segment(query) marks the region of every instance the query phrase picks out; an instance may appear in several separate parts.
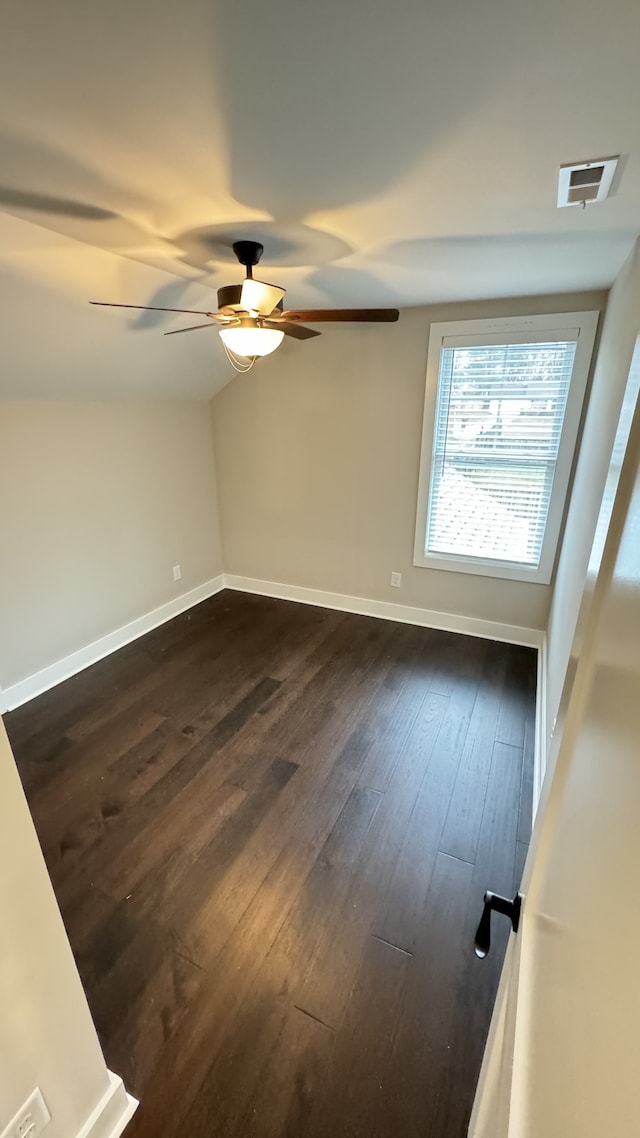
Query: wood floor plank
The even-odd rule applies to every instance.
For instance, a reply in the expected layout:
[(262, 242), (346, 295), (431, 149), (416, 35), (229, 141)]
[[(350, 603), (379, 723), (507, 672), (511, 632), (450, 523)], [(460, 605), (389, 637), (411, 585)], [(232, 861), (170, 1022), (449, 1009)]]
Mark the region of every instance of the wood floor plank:
[[(434, 1125), (436, 1105), (443, 1088), (454, 1077), (455, 1058), (452, 1054), (455, 1030), (461, 1017), (457, 989), (460, 974), (466, 969), (471, 947), (465, 936), (474, 867), (441, 853), (436, 861), (414, 954), (411, 958), (395, 1028), (391, 1068), (394, 1073), (392, 1080), (393, 1096), (387, 1102), (388, 1117), (387, 1132), (391, 1135), (393, 1123), (403, 1119), (403, 1132), (409, 1138), (420, 1138), (424, 1135), (441, 1133)], [(402, 1095), (418, 1084), (421, 1089), (413, 1101), (413, 1110), (406, 1120), (399, 1105)], [(470, 1109), (474, 1085), (469, 1082), (459, 1085), (458, 1093)], [(442, 950), (434, 954), (432, 948), (435, 935)], [(447, 1129), (444, 1133), (453, 1137), (454, 1132)]]
[[(243, 860), (246, 848), (257, 828), (277, 801), (278, 797), (299, 769), (296, 764), (284, 759), (275, 759), (266, 770), (258, 786), (224, 822), (212, 839), (193, 859), (189, 873), (166, 874), (163, 880), (157, 880), (145, 897), (145, 905), (155, 912), (159, 921), (174, 931), (180, 943), (185, 943), (183, 931), (197, 923), (198, 928), (202, 926), (202, 939), (209, 944), (208, 913), (212, 893), (220, 895), (225, 879)], [(186, 943), (191, 945), (189, 958), (198, 963), (199, 938), (188, 932)], [(223, 906), (216, 906), (216, 917), (219, 922), (224, 920)]]
[[(339, 1022), (359, 963), (363, 943), (375, 914), (375, 897), (383, 892), (383, 882), (388, 882), (399, 849), (398, 836), (403, 832), (398, 823), (398, 811), (402, 810), (408, 820), (428, 762), (429, 747), (433, 745), (448, 703), (446, 699), (428, 694), (422, 714), (404, 748), (402, 774), (395, 780), (393, 792), (383, 798), (388, 820), (377, 828), (377, 813), (367, 832), (363, 849), (359, 858), (358, 871), (340, 905), (335, 897), (325, 918), (320, 939), (314, 950), (309, 975), (299, 999), (300, 1005), (323, 1021), (332, 1024)], [(343, 750), (341, 760), (347, 770), (351, 764), (361, 764), (373, 740), (367, 728), (377, 712), (372, 708), (363, 729), (356, 729)], [(366, 762), (360, 776), (361, 785), (367, 775)], [(410, 769), (415, 770), (415, 778), (408, 777)]]
[(336, 1138), (464, 1138), (508, 929), (506, 922), (494, 922), (492, 952), (482, 964), (473, 956), (472, 941), (485, 888), (508, 893), (517, 887), (529, 836), (536, 678), (534, 653), (518, 647), (267, 598), (224, 591), (5, 718), (70, 939), (109, 1065), (123, 1075), (143, 1105), (130, 1126), (131, 1138), (318, 1138), (332, 1132)]
[(33, 789), (31, 795), (34, 805), (42, 816), (50, 817), (60, 806), (81, 797), (88, 786), (104, 775), (109, 766), (131, 747), (145, 738), (166, 722), (165, 717), (140, 703), (127, 709), (91, 740), (75, 745), (64, 754), (64, 769), (60, 771), (57, 778)]
[(498, 728), (503, 693), (510, 661), (510, 645), (496, 659), (488, 658), (478, 690), (471, 721), (461, 753), (461, 760), (441, 843), (442, 851), (472, 864), (475, 860), (491, 766), (493, 748)]
[(528, 685), (525, 710), (525, 720), (522, 781), (521, 786), (518, 829), (518, 842), (529, 843), (533, 824), (533, 796), (535, 739), (536, 721), (536, 678), (532, 668), (528, 678)]
[[(185, 669), (194, 660), (199, 663), (203, 654), (211, 652), (212, 630), (216, 641), (215, 659), (226, 662), (230, 653), (235, 649), (242, 633), (250, 637), (251, 623), (250, 614), (239, 610), (232, 623), (228, 618), (220, 624), (200, 613), (189, 621), (189, 613), (176, 620), (181, 624), (177, 646), (169, 631), (155, 630), (145, 640), (147, 650), (144, 659), (136, 659), (135, 666), (128, 669), (125, 683), (119, 683), (109, 699), (103, 701), (86, 715), (78, 718), (70, 725), (67, 733), (76, 743), (96, 733), (114, 716), (169, 685), (182, 686)], [(152, 637), (156, 638), (161, 648), (155, 652), (149, 641)]]
[[(356, 787), (348, 801), (345, 811), (352, 797), (366, 806), (366, 823), (360, 831), (354, 826), (348, 840), (349, 856), (338, 861), (328, 849), (317, 862), (280, 937), (290, 938), (293, 930), (296, 938), (305, 933), (305, 963), (301, 972), (299, 985), (294, 992), (295, 1006), (331, 1028), (339, 1027), (345, 1004), (345, 976), (349, 984), (348, 961), (350, 937), (344, 935), (349, 920), (358, 904), (352, 900), (354, 880), (358, 869), (358, 855), (380, 804), (381, 793), (365, 787)], [(325, 914), (321, 929), (314, 917), (320, 907)], [(324, 900), (318, 897), (318, 886), (327, 891)]]
[(430, 697), (430, 707), (436, 705), (443, 697), (433, 696), (425, 690), (421, 681), (411, 683), (406, 681), (399, 686), (386, 682), (376, 700), (376, 705), (367, 727), (370, 738), (369, 753), (361, 777), (362, 783), (382, 792), (386, 790), (413, 727), (426, 700)]
[(472, 720), (476, 699), (475, 687), (463, 684), (450, 697), (443, 721), (431, 752), (426, 754), (425, 773), (411, 814), (402, 830), (402, 846), (374, 930), (382, 938), (408, 951), (413, 951), (416, 937), (422, 923), (424, 906), (437, 856), (442, 844), (442, 833), (448, 814), (462, 754)]
[[(382, 1134), (405, 1134), (404, 1111), (399, 1102), (399, 1088), (390, 1077), (392, 1042), (402, 994), (411, 960), (409, 956), (373, 937), (366, 939), (360, 967), (343, 1024), (329, 1054), (323, 1093), (317, 1094), (310, 1110), (303, 1133), (310, 1138), (322, 1138), (329, 1133), (337, 1138)], [(370, 1025), (366, 1033), (361, 1030), (364, 1019)], [(331, 1085), (331, 1094), (326, 1093), (327, 1084)]]
[(9, 714), (11, 733), (16, 747), (29, 743), (23, 767), (27, 767), (40, 745), (46, 749), (47, 742), (55, 742), (69, 730), (82, 732), (81, 724), (95, 712), (95, 728), (136, 701), (138, 694), (144, 694), (147, 685), (152, 687), (163, 678), (162, 664), (172, 656), (171, 645), (178, 638), (187, 658), (194, 653), (194, 637), (203, 636), (205, 644), (211, 644), (213, 627), (217, 646), (220, 629), (226, 639), (234, 637), (234, 628), (229, 626), (231, 620), (241, 621), (250, 629), (254, 616), (251, 603), (227, 592), (222, 601), (216, 596), (101, 660), (88, 669), (73, 677), (73, 681), (59, 685)]
[[(275, 1046), (263, 1070), (251, 1104), (246, 1104), (244, 1115), (237, 1132), (250, 1138), (283, 1138), (306, 1134), (313, 1105), (325, 1091), (328, 1058), (334, 1043), (333, 1032), (293, 1007), (290, 1012)], [(220, 1138), (226, 1133), (219, 1130)]]
[[(353, 873), (358, 851), (379, 803), (380, 794), (357, 787), (350, 795), (296, 901), (289, 913), (234, 1018), (233, 1032), (228, 1035), (210, 1066), (194, 1107), (194, 1117), (203, 1117), (203, 1104), (206, 1099), (208, 1117), (214, 1120), (212, 1133), (223, 1135), (241, 1124), (247, 1113), (247, 1090), (251, 1087), (252, 1112), (246, 1122), (249, 1127), (254, 1109), (273, 1120), (274, 1111), (253, 1101), (268, 1068), (269, 1086), (282, 1075), (274, 1061), (274, 1048), (279, 1049), (283, 1032), (288, 1038), (292, 1022), (300, 1024), (299, 991), (322, 932), (315, 917), (319, 909), (331, 911), (339, 907)], [(331, 1029), (323, 1025), (323, 1032), (317, 1033), (318, 1022), (310, 1034), (321, 1038)]]
[[(109, 1027), (102, 1032), (109, 1068), (118, 1072), (123, 1079), (130, 1093), (142, 1096), (159, 1056), (171, 1038), (177, 1027), (188, 1014), (192, 1002), (196, 999), (206, 976), (201, 969), (175, 952), (168, 950), (161, 955), (155, 968), (150, 970), (147, 958), (136, 998), (123, 1009), (119, 1022), (113, 1027), (113, 1003), (107, 1012)], [(126, 971), (135, 974), (136, 960), (126, 960)]]
[[(352, 716), (344, 717), (335, 711), (325, 721), (322, 731), (317, 726), (312, 738), (303, 749), (298, 746), (287, 751), (301, 761), (296, 778), (283, 794), (271, 816), (245, 847), (243, 859), (235, 868), (235, 872), (200, 913), (190, 929), (190, 950), (198, 960), (203, 952), (209, 957), (221, 944), (225, 935), (233, 928), (237, 917), (260, 886), (271, 865), (282, 849), (287, 836), (287, 830), (298, 816), (305, 816), (315, 796), (336, 767), (349, 769), (351, 761), (358, 767), (362, 762), (363, 750), (358, 727), (353, 729)], [(362, 689), (356, 706), (361, 713), (366, 709), (379, 681), (372, 680), (373, 690)]]
[[(243, 914), (215, 963), (214, 982), (204, 986), (199, 1000), (162, 1057), (148, 1086), (148, 1096), (154, 1110), (147, 1112), (143, 1134), (153, 1134), (161, 1122), (166, 1138), (176, 1138), (182, 1127), (170, 1124), (171, 1074), (177, 1061), (182, 1071), (181, 1094), (185, 1110), (192, 1103), (207, 1097), (206, 1088), (212, 1066), (227, 1044), (230, 1025), (233, 1038), (240, 1010), (248, 997), (272, 945), (308, 875), (332, 830), (327, 821), (319, 828), (316, 820), (313, 834), (309, 828), (309, 819), (305, 819), (287, 849), (283, 850), (255, 897)], [(341, 796), (347, 786), (353, 786), (357, 773), (351, 766), (354, 761), (353, 752), (347, 749), (345, 753), (347, 761), (333, 770), (333, 785), (324, 785), (314, 811), (318, 818), (326, 818), (326, 808), (335, 802), (337, 788)]]
[(475, 862), (476, 881), (482, 873), (486, 875), (488, 883), (485, 887), (497, 892), (509, 893), (512, 888), (515, 856), (515, 844), (517, 839), (523, 756), (522, 749), (498, 742), (493, 746), (490, 776), (484, 806), (480, 836)]
[(490, 654), (486, 641), (476, 639), (449, 632), (439, 632), (437, 643), (437, 652), (434, 663), (433, 675), (430, 684), (430, 690), (441, 695), (450, 696), (459, 689), (461, 682), (468, 681), (474, 685), (486, 657)]
[(325, 1086), (327, 1058), (333, 1044), (334, 1032), (293, 1007), (280, 1006), (278, 1022), (269, 1021), (269, 1047), (266, 1055), (259, 1045), (264, 1017), (258, 1007), (255, 1020), (247, 1023), (246, 1047), (239, 1077), (235, 1069), (238, 1055), (230, 1056), (223, 1069), (210, 1075), (185, 1117), (185, 1124), (192, 1133), (215, 1138), (224, 1138), (231, 1133), (241, 1134), (245, 1138), (278, 1138), (306, 1134), (310, 1110)]
[[(187, 787), (197, 785), (203, 771), (208, 782), (213, 763), (218, 784), (226, 780), (227, 769), (215, 764), (217, 753), (249, 717), (254, 714), (263, 699), (268, 698), (274, 687), (267, 676), (226, 715), (214, 725), (210, 732), (195, 743), (181, 749), (179, 760), (170, 763), (169, 768), (139, 800), (136, 796), (132, 809), (125, 811), (118, 828), (100, 836), (99, 841), (84, 854), (77, 873), (59, 884), (59, 874), (54, 877), (61, 899), (70, 903), (86, 889), (87, 882), (96, 877), (100, 869), (121, 846), (131, 840), (138, 831), (154, 824), (167, 805), (175, 801)], [(90, 793), (95, 793), (101, 784), (94, 780)]]
[(496, 732), (496, 741), (518, 747), (523, 747), (527, 704), (526, 695), (530, 688), (529, 680), (532, 674), (535, 650), (512, 644), (509, 650), (509, 656), (505, 682), (501, 692), (500, 707)]
[(97, 876), (97, 885), (118, 900), (134, 895), (137, 905), (141, 902), (138, 890), (146, 896), (149, 909), (153, 904), (161, 905), (164, 897), (169, 896), (173, 887), (178, 889), (183, 875), (190, 875), (194, 861), (204, 847), (216, 839), (221, 829), (246, 799), (246, 792), (227, 782), (208, 788), (199, 785), (195, 794), (184, 793), (173, 807), (166, 808), (159, 816), (152, 843), (146, 830), (139, 832), (125, 848), (117, 851)]
[[(124, 810), (119, 824), (100, 834), (96, 843), (83, 852), (75, 873), (65, 878), (60, 876), (56, 863), (51, 863), (59, 899), (67, 905), (72, 905), (85, 891), (89, 882), (99, 877), (101, 867), (105, 865), (142, 830), (155, 825), (168, 803), (181, 800), (181, 793), (189, 787), (187, 800), (202, 780), (208, 782), (212, 776), (212, 764), (219, 742), (229, 738), (229, 720), (216, 726), (195, 744), (179, 744), (178, 761), (174, 750), (169, 751), (171, 761), (168, 768), (141, 798), (134, 797), (130, 810)], [(225, 781), (225, 769), (214, 765), (213, 781), (219, 784)], [(244, 715), (237, 718), (236, 723), (252, 712), (245, 704)]]

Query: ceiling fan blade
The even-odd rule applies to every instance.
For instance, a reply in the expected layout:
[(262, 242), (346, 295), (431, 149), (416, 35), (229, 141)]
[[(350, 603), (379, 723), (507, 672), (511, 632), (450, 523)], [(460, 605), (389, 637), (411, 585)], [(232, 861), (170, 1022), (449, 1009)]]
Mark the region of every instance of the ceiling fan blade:
[(366, 309), (336, 309), (314, 310), (285, 310), (280, 318), (286, 321), (303, 321), (311, 323), (330, 321), (340, 322), (344, 321), (393, 322), (397, 321), (399, 317), (399, 309)]
[(301, 325), (289, 323), (284, 321), (278, 321), (262, 320), (260, 324), (264, 327), (272, 328), (283, 332), (287, 335), (300, 340), (304, 340), (321, 335), (319, 331), (305, 327)]
[(248, 277), (242, 283), (240, 299), (240, 306), (246, 311), (253, 311), (264, 316), (270, 315), (285, 295), (286, 290), (276, 286)]
[(220, 325), (214, 322), (172, 330), (164, 333), (165, 336), (187, 332), (201, 328), (215, 328), (219, 329)]
[(151, 311), (175, 312), (180, 313), (203, 315), (213, 318), (216, 317), (216, 313), (199, 310), (192, 310), (173, 308), (124, 304), (116, 304), (108, 302), (100, 302), (90, 301), (89, 303), (93, 305), (112, 307), (118, 307)]
[(280, 332), (284, 332), (286, 336), (293, 336), (294, 340), (309, 340), (316, 336), (321, 336), (323, 332), (318, 332), (313, 328), (303, 328), (303, 324), (288, 324), (286, 320), (261, 320), (262, 328), (275, 328)]

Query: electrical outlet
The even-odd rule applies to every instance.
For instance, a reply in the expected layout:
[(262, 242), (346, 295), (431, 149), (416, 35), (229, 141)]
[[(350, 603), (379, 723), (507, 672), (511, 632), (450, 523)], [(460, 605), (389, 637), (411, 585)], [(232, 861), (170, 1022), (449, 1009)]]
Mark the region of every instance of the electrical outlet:
[(36, 1088), (0, 1135), (0, 1138), (37, 1138), (51, 1120), (49, 1112), (40, 1089)]
[(176, 564), (173, 568), (173, 579), (175, 583), (180, 580), (182, 575), (181, 572), (181, 566)]
[(402, 584), (402, 572), (392, 572), (390, 582), (391, 586), (400, 588)]

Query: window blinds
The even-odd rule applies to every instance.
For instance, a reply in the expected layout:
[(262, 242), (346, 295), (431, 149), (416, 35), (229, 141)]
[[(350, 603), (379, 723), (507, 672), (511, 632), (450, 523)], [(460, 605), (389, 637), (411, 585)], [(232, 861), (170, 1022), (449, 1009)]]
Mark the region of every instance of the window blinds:
[(425, 553), (445, 554), (510, 563), (533, 569), (539, 564), (577, 341), (550, 339), (544, 342), (443, 347), (441, 351)]

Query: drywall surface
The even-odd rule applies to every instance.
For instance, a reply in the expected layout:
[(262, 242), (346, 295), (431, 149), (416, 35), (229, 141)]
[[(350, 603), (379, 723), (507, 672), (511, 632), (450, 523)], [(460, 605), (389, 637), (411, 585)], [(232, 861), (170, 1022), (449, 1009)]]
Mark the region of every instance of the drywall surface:
[(108, 1074), (12, 756), (4, 727), (0, 720), (0, 832), (3, 840), (0, 867), (0, 1126), (1, 1132), (36, 1086), (40, 1087), (52, 1116), (46, 1138), (74, 1138), (109, 1087)]
[[(397, 325), (325, 325), (322, 337), (305, 343), (288, 342), (246, 375), (239, 375), (212, 401), (212, 419), (219, 487), (221, 530), (225, 568), (228, 573), (540, 629), (546, 627), (550, 587), (413, 566), (415, 519), (429, 326), (432, 321), (605, 308), (605, 293), (582, 293), (403, 310)], [(402, 572), (402, 588), (390, 587), (391, 571)]]
[(610, 293), (594, 375), (590, 400), (557, 569), (548, 625), (547, 723), (551, 731), (562, 701), (566, 702), (562, 695), (565, 682), (570, 686), (580, 645), (579, 636), (574, 645), (578, 618), (585, 591), (590, 589), (588, 568), (591, 550), (610, 465), (614, 441), (636, 339), (640, 333), (640, 243), (623, 268)]
[[(2, 530), (2, 588), (0, 592), (0, 685), (5, 688), (218, 575), (222, 569), (217, 520), (217, 500), (208, 404), (204, 402), (148, 402), (142, 403), (70, 403), (20, 402), (0, 403), (0, 478), (3, 491)], [(182, 580), (173, 582), (172, 566), (181, 565)]]

